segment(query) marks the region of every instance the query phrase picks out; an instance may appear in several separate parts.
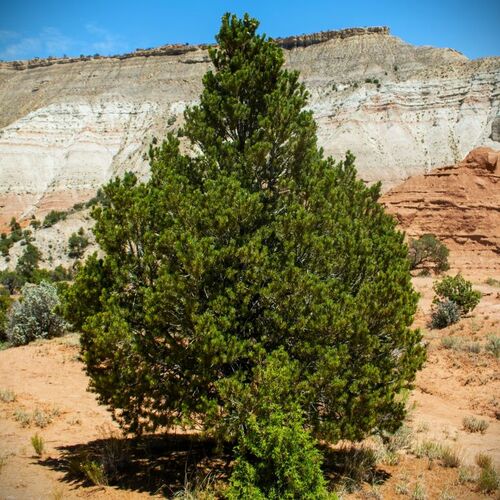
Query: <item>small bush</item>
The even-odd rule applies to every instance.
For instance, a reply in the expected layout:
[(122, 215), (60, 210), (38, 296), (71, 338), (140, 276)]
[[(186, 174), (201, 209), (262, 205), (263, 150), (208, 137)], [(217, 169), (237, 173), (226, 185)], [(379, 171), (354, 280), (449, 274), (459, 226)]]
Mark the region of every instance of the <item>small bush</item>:
[(411, 239), (409, 243), (409, 256), (411, 269), (414, 269), (418, 267), (423, 267), (423, 270), (428, 270), (429, 265), (433, 265), (436, 272), (441, 272), (449, 269), (448, 257), (449, 255), (449, 250), (443, 243), (438, 240), (434, 234), (425, 234), (417, 240)]
[(448, 276), (434, 285), (434, 290), (436, 294), (434, 301), (436, 303), (440, 303), (446, 301), (453, 301), (458, 307), (460, 312), (460, 316), (467, 314), (475, 308), (479, 302), (482, 294), (478, 291), (472, 289), (472, 283), (459, 274), (454, 277)]
[(437, 302), (432, 312), (430, 326), (432, 328), (442, 329), (450, 325), (458, 322), (460, 318), (460, 310), (457, 304), (450, 300), (446, 300), (441, 302)]
[(56, 287), (46, 282), (43, 282), (39, 285), (25, 285), (22, 289), (22, 300), (13, 304), (9, 316), (9, 321), (7, 329), (7, 336), (10, 342), (15, 345), (21, 345), (26, 344), (36, 339), (49, 338), (62, 335), (65, 329), (65, 322), (53, 311), (59, 304)]
[(80, 464), (81, 470), (88, 480), (93, 484), (97, 486), (104, 486), (108, 484), (108, 481), (104, 469), (103, 465), (96, 461), (88, 460)]
[(8, 389), (0, 389), (0, 401), (5, 402), (3, 403), (8, 403), (16, 401), (16, 395), (12, 390)]
[(461, 457), (459, 452), (451, 447), (445, 446), (442, 450), (441, 456), (442, 466), (450, 468), (458, 468), (461, 464)]
[(500, 337), (494, 335), (490, 335), (489, 337), (488, 335), (488, 341), (485, 347), (486, 350), (491, 353), (497, 358), (499, 358), (500, 356)]
[(44, 219), (43, 223), (43, 227), (46, 228), (53, 226), (53, 225), (62, 220), (65, 220), (67, 216), (67, 212), (65, 211), (60, 211), (52, 210), (52, 211), (48, 213)]
[(494, 467), (490, 466), (481, 468), (479, 476), (477, 482), (479, 490), (484, 493), (491, 493), (495, 491), (499, 488), (500, 484), (500, 476), (497, 470), (496, 471)]
[(445, 349), (460, 350), (462, 343), (462, 339), (455, 337), (447, 336), (449, 337), (445, 337), (441, 338), (441, 344)]
[(31, 420), (32, 418), (31, 414), (21, 409), (17, 409), (14, 413), (14, 419), (21, 424), (22, 427), (27, 427), (31, 424)]
[(309, 431), (304, 428), (304, 422), (299, 406), (292, 402), (287, 402), (285, 411), (275, 399), (283, 399), (288, 391), (287, 387), (278, 387), (276, 382), (286, 380), (287, 374), (287, 356), (283, 351), (279, 351), (271, 358), (266, 366), (256, 370), (256, 393), (248, 397), (245, 404), (253, 406), (255, 413), (247, 414), (238, 438), (236, 463), (231, 476), (228, 497), (231, 500), (246, 498), (259, 499), (275, 499), (288, 498), (319, 499), (328, 497), (326, 486), (321, 469), (321, 456)]
[(473, 416), (468, 416), (463, 418), (463, 426), (466, 431), (473, 433), (479, 432), (483, 434), (487, 429), (489, 425), (487, 421), (482, 419), (479, 419)]
[(492, 467), (492, 458), (491, 456), (484, 453), (478, 453), (475, 458), (475, 461), (477, 465), (481, 468), (487, 468)]
[(500, 287), (500, 280), (490, 277), (486, 280), (486, 284), (487, 284), (494, 287)]
[(10, 308), (13, 301), (10, 296), (9, 291), (0, 285), (0, 341), (5, 341), (7, 337), (6, 336), (6, 325), (8, 316), (8, 312)]
[(462, 350), (466, 352), (477, 354), (481, 352), (481, 344), (478, 342), (465, 342), (462, 346)]
[(78, 259), (82, 257), (84, 253), (85, 249), (89, 245), (89, 240), (84, 231), (81, 227), (78, 232), (71, 235), (68, 241), (68, 255), (69, 257)]
[(458, 471), (458, 482), (461, 484), (472, 483), (476, 481), (476, 475), (474, 469), (471, 467), (460, 467)]
[(42, 437), (38, 435), (38, 433), (31, 437), (31, 443), (37, 456), (41, 456), (43, 454), (44, 448), (44, 441)]
[(52, 422), (52, 418), (49, 414), (44, 411), (36, 408), (32, 415), (32, 420), (35, 424), (37, 427), (44, 428)]

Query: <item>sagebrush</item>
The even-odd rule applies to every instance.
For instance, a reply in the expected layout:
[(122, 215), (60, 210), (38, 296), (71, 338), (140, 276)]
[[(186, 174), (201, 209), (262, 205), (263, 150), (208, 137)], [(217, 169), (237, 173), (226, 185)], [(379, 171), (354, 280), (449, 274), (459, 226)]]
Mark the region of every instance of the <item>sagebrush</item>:
[(21, 289), (22, 297), (19, 301), (14, 303), (9, 314), (7, 330), (7, 337), (10, 342), (15, 345), (19, 345), (26, 344), (37, 339), (50, 338), (64, 334), (66, 325), (64, 320), (55, 312), (55, 308), (59, 305), (59, 300), (57, 290), (51, 283), (43, 282), (38, 285), (27, 284)]

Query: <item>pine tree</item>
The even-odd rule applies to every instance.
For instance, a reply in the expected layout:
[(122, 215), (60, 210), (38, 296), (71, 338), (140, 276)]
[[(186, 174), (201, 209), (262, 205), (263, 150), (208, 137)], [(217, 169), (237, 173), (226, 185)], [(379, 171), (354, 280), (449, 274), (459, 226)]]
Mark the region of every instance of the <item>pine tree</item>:
[[(124, 428), (134, 433), (179, 423), (202, 427), (244, 447), (266, 388), (257, 388), (272, 377), (259, 377), (264, 367), (282, 351), (294, 368), (279, 374), (284, 389), (277, 396), (282, 423), (292, 416), (291, 436), (302, 426), (308, 431), (299, 439), (359, 439), (376, 430), (396, 430), (405, 414), (400, 392), (409, 387), (424, 358), (419, 332), (410, 329), (418, 297), (411, 287), (406, 245), (394, 222), (377, 202), (380, 186), (367, 187), (357, 179), (353, 156), (349, 152), (343, 162), (324, 158), (316, 142), (316, 128), (311, 112), (304, 110), (308, 95), (296, 72), (283, 70), (283, 51), (267, 37), (255, 34), (259, 23), (246, 15), (242, 20), (225, 14), (217, 40), (218, 46), (209, 50), (214, 69), (205, 74), (200, 102), (186, 111), (184, 129), (150, 149), (151, 179), (141, 184), (133, 174), (111, 181), (103, 190), (105, 203), (94, 209), (96, 239), (105, 257), (89, 257), (65, 298), (67, 315), (82, 332), (82, 349), (92, 388)], [(181, 152), (181, 138), (191, 150), (188, 155)], [(270, 425), (276, 425), (276, 419), (268, 414)]]

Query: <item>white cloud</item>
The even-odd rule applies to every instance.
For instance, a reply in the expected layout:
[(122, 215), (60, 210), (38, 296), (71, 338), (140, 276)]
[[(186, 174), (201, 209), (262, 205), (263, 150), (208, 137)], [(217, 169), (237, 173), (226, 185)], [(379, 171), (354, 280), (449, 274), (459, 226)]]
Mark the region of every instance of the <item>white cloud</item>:
[(45, 27), (38, 35), (28, 36), (23, 36), (12, 31), (0, 30), (0, 60), (6, 60), (27, 59), (39, 56), (39, 57), (71, 55), (91, 55), (95, 53), (110, 54), (126, 51), (127, 45), (120, 36), (115, 35), (106, 30), (92, 24), (85, 25), (85, 30), (88, 35), (82, 40), (68, 36), (57, 29), (52, 27)]

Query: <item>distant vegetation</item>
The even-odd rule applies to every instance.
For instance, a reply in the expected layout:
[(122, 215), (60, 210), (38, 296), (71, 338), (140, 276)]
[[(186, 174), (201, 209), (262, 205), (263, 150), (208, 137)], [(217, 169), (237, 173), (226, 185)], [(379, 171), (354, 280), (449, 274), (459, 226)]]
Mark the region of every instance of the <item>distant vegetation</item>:
[(65, 220), (69, 212), (65, 211), (59, 211), (53, 210), (46, 215), (42, 224), (42, 227), (47, 228), (52, 226), (58, 222), (62, 220)]
[(415, 269), (419, 268), (425, 270), (432, 268), (439, 273), (449, 269), (449, 261), (448, 263), (449, 250), (443, 243), (438, 240), (434, 234), (424, 234), (418, 239), (411, 239), (409, 243), (409, 254), (411, 269)]
[(68, 256), (72, 258), (79, 259), (82, 257), (86, 248), (89, 244), (89, 240), (85, 233), (84, 229), (80, 228), (77, 233), (72, 233), (68, 241)]

